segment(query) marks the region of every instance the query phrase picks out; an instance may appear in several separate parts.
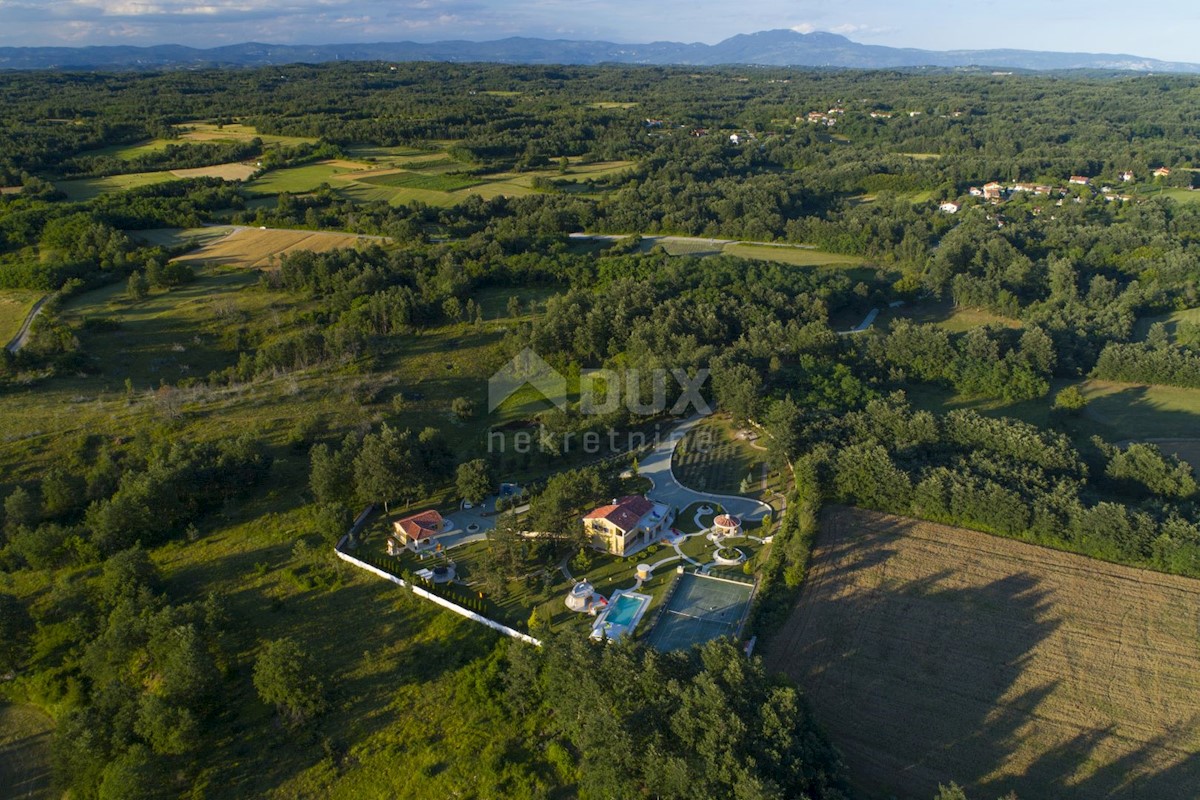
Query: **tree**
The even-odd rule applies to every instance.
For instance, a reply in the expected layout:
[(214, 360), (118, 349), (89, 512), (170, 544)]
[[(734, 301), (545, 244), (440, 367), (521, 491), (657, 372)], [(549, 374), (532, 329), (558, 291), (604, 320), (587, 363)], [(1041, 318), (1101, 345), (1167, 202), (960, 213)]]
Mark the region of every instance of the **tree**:
[(4, 504), (6, 529), (10, 534), (21, 527), (31, 527), (37, 523), (40, 514), (39, 503), (24, 487), (18, 486), (7, 497)]
[(33, 624), (23, 603), (15, 596), (5, 593), (0, 593), (0, 673), (15, 672), (23, 662), (30, 637), (33, 631)]
[(127, 295), (131, 300), (138, 301), (145, 299), (148, 295), (149, 291), (149, 283), (141, 271), (135, 271), (130, 275), (127, 285)]
[(1082, 412), (1086, 406), (1088, 401), (1076, 385), (1070, 385), (1061, 390), (1056, 394), (1053, 405), (1054, 410), (1076, 415)]
[(143, 549), (139, 545), (114, 554), (106, 561), (98, 583), (101, 597), (109, 608), (114, 607), (121, 599), (136, 596), (142, 587), (153, 591), (157, 589), (159, 578), (157, 568)]
[(460, 396), (455, 398), (452, 402), (451, 407), (452, 412), (460, 421), (465, 421), (474, 416), (475, 410), (474, 403), (468, 398)]
[(59, 517), (80, 508), (86, 500), (86, 486), (84, 480), (60, 467), (56, 467), (47, 472), (41, 483), (41, 492), (43, 503), (43, 511), (47, 517)]
[(264, 643), (255, 663), (253, 674), (253, 683), (261, 699), (268, 704), (274, 705), (281, 716), (292, 725), (300, 724), (318, 714), (325, 708), (324, 689), (306, 652), (295, 640), (286, 637)]
[(763, 423), (767, 435), (769, 452), (772, 465), (777, 468), (783, 468), (792, 462), (798, 454), (800, 443), (800, 433), (801, 411), (798, 405), (789, 396), (771, 403), (766, 412)]
[(736, 363), (721, 369), (714, 367), (712, 375), (714, 391), (718, 404), (732, 415), (737, 423), (744, 423), (754, 416), (757, 409), (761, 392), (762, 378), (754, 368), (746, 364)]
[(353, 463), (353, 472), (356, 491), (360, 501), (382, 503), (387, 511), (389, 502), (398, 498), (406, 499), (421, 490), (422, 484), (420, 478), (422, 465), (411, 430), (398, 431), (385, 423), (378, 433), (369, 434), (364, 438)]
[(333, 449), (323, 443), (313, 446), (310, 451), (310, 467), (309, 486), (318, 503), (327, 504), (350, 501), (354, 493), (354, 449), (358, 442), (351, 442), (339, 449)]
[(456, 487), (459, 494), (465, 501), (477, 504), (483, 501), (493, 490), (494, 481), (489, 464), (485, 459), (475, 459), (458, 465), (456, 472)]

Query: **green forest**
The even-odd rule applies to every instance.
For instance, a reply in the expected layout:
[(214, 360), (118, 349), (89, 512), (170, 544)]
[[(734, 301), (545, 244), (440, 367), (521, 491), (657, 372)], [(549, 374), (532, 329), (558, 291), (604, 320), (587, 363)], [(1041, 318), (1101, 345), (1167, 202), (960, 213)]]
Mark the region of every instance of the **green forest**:
[[(345, 565), (332, 551), (363, 507), (450, 508), (501, 480), (527, 487), (534, 540), (499, 526), (479, 563), (479, 585), (501, 600), (514, 583), (590, 560), (579, 515), (636, 483), (637, 463), (624, 456), (595, 464), (570, 449), (571, 436), (669, 425), (670, 417), (525, 401), (488, 413), (486, 378), (527, 347), (574, 381), (583, 369), (708, 375), (704, 397), (740, 426), (755, 426), (788, 504), (768, 549), (748, 567), (759, 587), (747, 630), (766, 652), (799, 597), (823, 505), (851, 505), (940, 522), (1163, 573), (1200, 578), (1200, 487), (1188, 458), (1200, 457), (1200, 193), (1200, 78), (1153, 75), (683, 68), (342, 63), (153, 73), (4, 72), (0, 81), (0, 320), (14, 339), (0, 354), (0, 700), (41, 719), (42, 798), (230, 797), (853, 798), (854, 781), (795, 686), (728, 641), (666, 655), (635, 641), (603, 645), (529, 616), (541, 649), (506, 639)], [(259, 265), (203, 258), (209, 228), (352, 234), (355, 247), (269, 252)], [(489, 452), (490, 432), (536, 429), (539, 447), (523, 455)], [(993, 181), (1009, 188), (995, 201), (971, 191)]]

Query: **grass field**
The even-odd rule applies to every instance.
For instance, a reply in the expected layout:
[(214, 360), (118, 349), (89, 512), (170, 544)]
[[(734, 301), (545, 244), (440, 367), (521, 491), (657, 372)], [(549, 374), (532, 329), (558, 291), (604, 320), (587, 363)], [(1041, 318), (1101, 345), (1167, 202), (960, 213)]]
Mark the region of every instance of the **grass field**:
[(1163, 324), (1169, 336), (1174, 339), (1177, 333), (1179, 323), (1184, 322), (1195, 324), (1200, 324), (1200, 308), (1193, 308), (1167, 314), (1139, 319), (1135, 327), (1135, 338), (1144, 339), (1153, 324), (1159, 323)]
[(1081, 416), (1061, 421), (1076, 440), (1082, 442), (1096, 434), (1110, 441), (1188, 438), (1187, 432), (1200, 430), (1200, 390), (1165, 386), (1126, 384), (1097, 380), (1072, 381), (1055, 380), (1047, 397), (1013, 403), (997, 400), (966, 398), (949, 389), (927, 385), (915, 384), (905, 387), (910, 402), (916, 407), (940, 413), (961, 408), (970, 408), (984, 415), (1013, 417), (1044, 427), (1055, 424), (1050, 412), (1054, 394), (1072, 383), (1076, 384), (1089, 402)]
[(1193, 203), (1200, 202), (1200, 192), (1184, 188), (1166, 188), (1149, 192), (1144, 194), (1153, 197), (1165, 197), (1183, 203)]
[(325, 161), (313, 164), (270, 171), (248, 183), (248, 189), (261, 194), (314, 192), (321, 184), (328, 184), (343, 194), (359, 202), (382, 201), (397, 205), (416, 201), (439, 207), (451, 206), (474, 194), (490, 199), (500, 196), (516, 197), (535, 193), (531, 182), (538, 177), (575, 183), (616, 174), (629, 168), (633, 162), (623, 161), (602, 162), (572, 166), (565, 176), (556, 169), (483, 175), (458, 174), (467, 166), (439, 152), (391, 148), (356, 148), (350, 151), (354, 157), (372, 161)]
[(250, 268), (268, 266), (280, 255), (295, 251), (304, 250), (323, 252), (366, 244), (378, 240), (360, 235), (323, 231), (319, 232), (276, 229), (232, 228), (226, 236), (205, 244), (199, 249), (181, 257), (180, 261), (196, 264), (216, 264)]
[(1200, 779), (1200, 651), (1196, 622), (1200, 614), (1200, 582), (1132, 569), (973, 532), (858, 510), (834, 509), (826, 514), (802, 597), (789, 622), (768, 645), (767, 665), (796, 679), (866, 796), (933, 797), (939, 783), (959, 782), (971, 797), (990, 798), (1015, 790), (1020, 797), (1065, 800), (1120, 797), (1193, 798)]
[(341, 166), (329, 161), (323, 161), (318, 163), (272, 170), (247, 183), (247, 188), (253, 192), (267, 194), (277, 194), (282, 192), (299, 193), (314, 191), (322, 184), (327, 183), (334, 186), (336, 177), (355, 171), (353, 167)]
[(359, 182), (378, 186), (411, 188), (447, 192), (453, 192), (479, 185), (482, 181), (475, 177), (458, 174), (428, 174), (404, 171), (358, 178)]
[(0, 347), (5, 346), (19, 331), (28, 313), (43, 293), (31, 290), (0, 290)]
[(994, 314), (982, 309), (956, 306), (950, 299), (936, 302), (922, 301), (907, 303), (901, 307), (884, 309), (877, 318), (877, 324), (885, 323), (893, 319), (905, 318), (920, 324), (933, 324), (955, 333), (987, 325), (993, 325), (1011, 328), (1020, 328), (1022, 323), (1018, 320)]
[(52, 789), (50, 769), (50, 735), (54, 727), (52, 719), (33, 706), (8, 704), (0, 699), (0, 796), (25, 800), (47, 800), (56, 796)]
[(831, 253), (819, 250), (800, 247), (745, 244), (737, 243), (724, 248), (724, 253), (745, 258), (783, 263), (799, 266), (854, 266), (862, 263), (863, 259), (853, 256)]
[(79, 202), (89, 200), (106, 193), (171, 181), (180, 179), (170, 171), (156, 171), (58, 182), (55, 187), (64, 192), (69, 200)]

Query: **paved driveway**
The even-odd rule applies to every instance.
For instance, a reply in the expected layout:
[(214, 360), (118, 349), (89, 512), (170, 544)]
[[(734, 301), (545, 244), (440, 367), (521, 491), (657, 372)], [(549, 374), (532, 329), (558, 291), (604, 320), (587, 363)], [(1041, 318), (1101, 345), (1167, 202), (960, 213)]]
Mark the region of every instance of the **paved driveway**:
[(702, 420), (703, 416), (695, 416), (681, 423), (671, 430), (639, 465), (639, 474), (651, 480), (654, 485), (648, 494), (651, 499), (676, 507), (681, 511), (693, 502), (719, 502), (727, 512), (738, 516), (747, 521), (761, 521), (771, 510), (770, 506), (757, 500), (745, 497), (699, 492), (683, 486), (676, 480), (671, 468), (672, 455), (675, 447), (690, 430)]

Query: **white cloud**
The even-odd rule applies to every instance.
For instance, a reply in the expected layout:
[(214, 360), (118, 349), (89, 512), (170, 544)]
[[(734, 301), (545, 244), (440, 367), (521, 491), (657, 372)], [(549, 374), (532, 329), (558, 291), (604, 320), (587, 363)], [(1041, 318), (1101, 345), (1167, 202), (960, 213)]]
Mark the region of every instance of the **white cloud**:
[(810, 34), (818, 29), (813, 23), (804, 22), (791, 26), (790, 30), (803, 34)]

